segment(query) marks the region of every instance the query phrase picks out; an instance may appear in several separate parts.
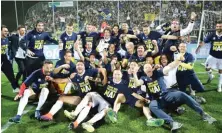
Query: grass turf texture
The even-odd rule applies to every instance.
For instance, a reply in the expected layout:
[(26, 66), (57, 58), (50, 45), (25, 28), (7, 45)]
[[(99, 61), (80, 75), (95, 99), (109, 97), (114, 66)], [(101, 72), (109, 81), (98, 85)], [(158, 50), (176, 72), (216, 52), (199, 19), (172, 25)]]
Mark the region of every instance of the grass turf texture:
[[(218, 120), (215, 124), (210, 125), (206, 122), (202, 121), (200, 116), (195, 112), (186, 106), (184, 106), (186, 110), (185, 114), (179, 116), (175, 114), (173, 116), (174, 120), (183, 123), (183, 127), (177, 133), (222, 133), (222, 102), (222, 93), (217, 93), (218, 73), (212, 83), (205, 86), (207, 92), (201, 93), (197, 93), (198, 96), (202, 96), (207, 99), (207, 104), (202, 105), (203, 109)], [(158, 133), (166, 133), (171, 131), (165, 126), (158, 128), (152, 127), (148, 127), (145, 125), (146, 119), (140, 110), (130, 107), (126, 105), (122, 105), (120, 110), (118, 114), (118, 122), (115, 124), (103, 124), (104, 121), (100, 121), (96, 126), (95, 133)], [(35, 104), (34, 107), (26, 114), (22, 118), (21, 123), (17, 124), (13, 124), (3, 133), (64, 133), (68, 133), (77, 132), (75, 133), (88, 132), (79, 127), (76, 131), (71, 131), (67, 128), (70, 121), (64, 117), (63, 113), (63, 109), (56, 114), (53, 122), (40, 122), (34, 119), (30, 118), (34, 113), (36, 106)], [(17, 112), (18, 102), (13, 101), (13, 99), (16, 94), (12, 93), (12, 89), (7, 79), (4, 74), (1, 74), (1, 90), (2, 94), (1, 99), (1, 126), (5, 125), (8, 121), (8, 119), (16, 115)], [(199, 60), (195, 65), (195, 72), (205, 72), (204, 67), (200, 64)], [(207, 74), (198, 74), (199, 79), (203, 82), (206, 82), (207, 78)], [(48, 111), (53, 103), (46, 105)], [(73, 109), (67, 105), (63, 107), (69, 110)], [(17, 66), (15, 65), (15, 69), (13, 70), (17, 70)], [(33, 104), (29, 104), (28, 106), (33, 106)]]

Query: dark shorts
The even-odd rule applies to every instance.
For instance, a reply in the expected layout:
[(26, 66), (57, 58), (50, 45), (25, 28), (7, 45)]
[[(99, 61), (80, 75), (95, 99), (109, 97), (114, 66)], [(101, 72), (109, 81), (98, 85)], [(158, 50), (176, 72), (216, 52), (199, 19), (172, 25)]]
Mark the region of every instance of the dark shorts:
[(132, 107), (134, 107), (136, 103), (138, 100), (138, 99), (131, 95), (126, 97), (126, 101), (125, 104), (127, 104), (131, 106)]

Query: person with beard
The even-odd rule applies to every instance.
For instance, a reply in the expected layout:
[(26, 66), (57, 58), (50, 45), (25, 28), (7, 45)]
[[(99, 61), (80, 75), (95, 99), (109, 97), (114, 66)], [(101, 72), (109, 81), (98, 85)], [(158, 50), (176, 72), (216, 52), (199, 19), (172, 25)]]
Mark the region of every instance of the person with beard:
[(222, 20), (218, 20), (216, 23), (216, 32), (214, 32), (209, 35), (204, 39), (204, 43), (203, 43), (200, 45), (198, 47), (196, 51), (200, 51), (199, 50), (203, 45), (205, 43), (210, 43), (210, 54), (207, 59), (205, 64), (206, 66), (206, 70), (208, 73), (209, 78), (208, 79), (207, 83), (210, 83), (214, 76), (212, 73), (211, 68), (220, 70), (219, 71), (219, 80), (217, 92), (222, 92), (222, 59)]
[(10, 57), (11, 59), (15, 59), (16, 62), (18, 66), (18, 72), (16, 76), (16, 82), (18, 85), (19, 80), (21, 77), (22, 75), (23, 77), (23, 81), (22, 79), (23, 83), (26, 78), (25, 67), (26, 69), (25, 64), (26, 66), (25, 61), (26, 55), (25, 57), (26, 51), (25, 53), (26, 49), (26, 46), (24, 42), (25, 41), (20, 41), (24, 38), (26, 31), (25, 27), (21, 25), (22, 26), (19, 26), (17, 30), (18, 30), (18, 33), (14, 35), (13, 35), (8, 38), (10, 42), (9, 45), (9, 49)]
[(180, 29), (180, 24), (179, 20), (175, 19), (171, 22), (170, 29), (166, 31), (165, 32), (162, 36), (161, 38), (163, 39), (161, 43), (161, 50), (163, 54), (168, 54), (171, 59), (175, 51), (177, 51), (177, 48), (184, 36), (188, 35), (193, 29), (194, 25), (194, 22), (196, 18), (196, 14), (193, 12), (192, 11), (190, 21), (188, 25), (185, 29)]
[(53, 69), (53, 62), (48, 60), (45, 60), (42, 68), (35, 71), (23, 82), (20, 88), (19, 95), (18, 93), (14, 99), (15, 100), (19, 100), (17, 99), (21, 98), (19, 104), (17, 114), (16, 116), (10, 119), (9, 118), (9, 122), (19, 123), (21, 119), (21, 116), (24, 110), (24, 109), (28, 102), (28, 99), (32, 96), (39, 96), (39, 101), (37, 107), (35, 111), (35, 118), (38, 119), (40, 118), (40, 110), (41, 108), (44, 104), (48, 96), (49, 92), (48, 88), (49, 86), (49, 81), (51, 81), (54, 79), (50, 76)]
[(27, 42), (27, 55), (26, 59), (27, 76), (31, 74), (34, 71), (42, 67), (42, 65), (45, 59), (45, 56), (43, 52), (44, 45), (46, 41), (51, 42), (57, 44), (58, 44), (58, 42), (50, 37), (48, 33), (46, 32), (44, 32), (44, 23), (41, 21), (39, 20), (36, 22), (35, 29), (31, 31), (24, 37), (24, 41)]
[(2, 25), (1, 28), (1, 69), (2, 71), (6, 76), (10, 82), (13, 89), (14, 94), (15, 93), (19, 92), (19, 88), (18, 90), (19, 85), (16, 82), (13, 69), (12, 63), (9, 61), (8, 56), (8, 49), (9, 41), (7, 35), (8, 37), (8, 30), (6, 26), (4, 25)]
[[(106, 70), (102, 68), (90, 69), (86, 70), (85, 67), (84, 62), (80, 60), (79, 60), (76, 65), (76, 69), (77, 73), (73, 75), (72, 75), (68, 78), (62, 78), (54, 79), (53, 82), (60, 83), (68, 83), (70, 82), (74, 84), (77, 90), (78, 94), (73, 96), (61, 95), (59, 98), (56, 102), (52, 107), (48, 113), (44, 115), (42, 115), (40, 119), (44, 121), (51, 121), (53, 120), (53, 116), (62, 108), (64, 103), (67, 103), (73, 105), (78, 105), (83, 97), (89, 92), (90, 92), (96, 88), (94, 88), (91, 86), (90, 81), (92, 78), (96, 78), (99, 72), (100, 73), (101, 73), (103, 77), (102, 84), (105, 85), (107, 81)], [(65, 89), (66, 91), (66, 88)]]

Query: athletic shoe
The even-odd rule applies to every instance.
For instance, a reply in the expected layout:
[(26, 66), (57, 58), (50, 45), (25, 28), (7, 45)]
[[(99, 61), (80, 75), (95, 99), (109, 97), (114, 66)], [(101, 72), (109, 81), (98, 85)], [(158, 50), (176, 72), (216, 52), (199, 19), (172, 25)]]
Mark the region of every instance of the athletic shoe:
[(171, 126), (172, 126), (171, 131), (173, 131), (177, 130), (183, 126), (184, 125), (178, 122), (173, 122)]
[(13, 93), (17, 93), (21, 90), (18, 88), (14, 89), (13, 88)]
[(146, 122), (146, 125), (149, 126), (158, 127), (163, 125), (164, 124), (164, 120), (163, 119), (159, 119), (151, 118), (152, 119), (148, 119)]
[(76, 120), (75, 122), (71, 122), (68, 127), (70, 130), (76, 129), (78, 126), (78, 124)]
[(39, 120), (41, 116), (40, 112), (41, 111), (37, 110), (35, 112), (35, 118)]
[(203, 120), (209, 122), (207, 123), (211, 124), (217, 121), (217, 120), (209, 115), (210, 114), (204, 113), (202, 116)]
[(176, 112), (180, 115), (184, 114), (185, 112), (185, 108), (183, 107), (178, 107), (176, 110)]
[(192, 96), (191, 94), (191, 96), (194, 100), (200, 104), (206, 104), (206, 99), (202, 97), (198, 96)]
[(20, 115), (16, 115), (15, 117), (9, 119), (9, 122), (20, 123), (21, 116)]
[(222, 92), (222, 89), (220, 88), (217, 89), (218, 92)]
[(110, 123), (108, 122), (115, 123), (117, 122), (117, 116), (116, 112), (114, 112), (110, 107), (107, 111), (107, 113), (105, 118), (106, 122), (107, 122)]
[(95, 130), (95, 129), (92, 125), (91, 123), (87, 122), (83, 123), (82, 122), (82, 127), (89, 132), (94, 132)]
[(216, 76), (212, 75), (212, 77), (209, 77), (206, 83), (202, 84), (205, 85), (211, 83), (211, 82), (214, 78)]
[(73, 120), (77, 117), (72, 113), (74, 112), (70, 112), (66, 110), (64, 110), (64, 115), (71, 120)]
[(46, 114), (40, 117), (40, 120), (47, 121), (52, 121), (53, 119), (53, 115), (49, 113)]

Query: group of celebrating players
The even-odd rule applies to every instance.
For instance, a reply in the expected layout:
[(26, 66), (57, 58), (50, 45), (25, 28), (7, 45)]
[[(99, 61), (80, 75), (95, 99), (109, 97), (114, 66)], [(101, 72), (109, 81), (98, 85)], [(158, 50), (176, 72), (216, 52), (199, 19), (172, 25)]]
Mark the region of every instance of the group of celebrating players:
[[(76, 106), (75, 110), (71, 111), (65, 110), (64, 115), (74, 122), (69, 123), (69, 129), (75, 129), (80, 125), (89, 132), (93, 132), (95, 123), (104, 118), (107, 122), (116, 123), (118, 120), (117, 114), (123, 103), (133, 107), (141, 108), (147, 120), (145, 125), (150, 126), (161, 126), (164, 124), (168, 124), (172, 132), (182, 127), (181, 123), (175, 121), (168, 113), (169, 111), (175, 113), (182, 114), (185, 108), (179, 106), (185, 104), (199, 114), (203, 120), (211, 124), (217, 120), (204, 112), (200, 104), (205, 98), (197, 98), (195, 92), (203, 92), (205, 89), (193, 70), (193, 65), (195, 60), (192, 54), (187, 52), (185, 38), (192, 31), (195, 22), (196, 14), (192, 12), (188, 26), (184, 29), (180, 29), (180, 22), (176, 19), (172, 20), (171, 23), (161, 25), (157, 27), (157, 31), (151, 31), (149, 25), (144, 23), (141, 34), (136, 26), (131, 31), (126, 23), (122, 23), (121, 28), (117, 25), (103, 27), (100, 33), (92, 23), (88, 23), (86, 27), (86, 31), (82, 31), (77, 34), (73, 32), (73, 24), (69, 22), (66, 26), (66, 30), (60, 37), (59, 42), (51, 38), (44, 30), (44, 24), (41, 20), (37, 22), (33, 30), (25, 35), (25, 28), (21, 26), (18, 29), (18, 34), (7, 37), (8, 31), (6, 26), (1, 27), (2, 34), (1, 43), (2, 70), (10, 81), (15, 92), (19, 91), (14, 100), (20, 99), (17, 115), (9, 119), (10, 122), (19, 123), (25, 107), (32, 96), (38, 96), (39, 100), (35, 113), (35, 118), (45, 121), (49, 121), (53, 120), (53, 116), (63, 107), (63, 104), (70, 104)], [(211, 44), (210, 54), (206, 62), (206, 66), (209, 76), (208, 84), (213, 78), (211, 68), (219, 69), (219, 75), (218, 92), (221, 92), (222, 80), (222, 21), (218, 20), (216, 24), (216, 31), (209, 35), (203, 41)], [(53, 62), (49, 60), (45, 60), (43, 50), (45, 42), (50, 42), (57, 43), (60, 50), (59, 54), (60, 58), (54, 67)], [(58, 93), (58, 99), (47, 114), (41, 115), (41, 109), (48, 97), (51, 93)], [(19, 75), (14, 76), (12, 67), (9, 59), (15, 59), (19, 67)], [(98, 112), (89, 121), (84, 121), (92, 108), (96, 108)], [(18, 90), (18, 80), (23, 74), (23, 82)], [(186, 91), (187, 87), (191, 89), (191, 94)], [(202, 44), (197, 49), (198, 52)]]

